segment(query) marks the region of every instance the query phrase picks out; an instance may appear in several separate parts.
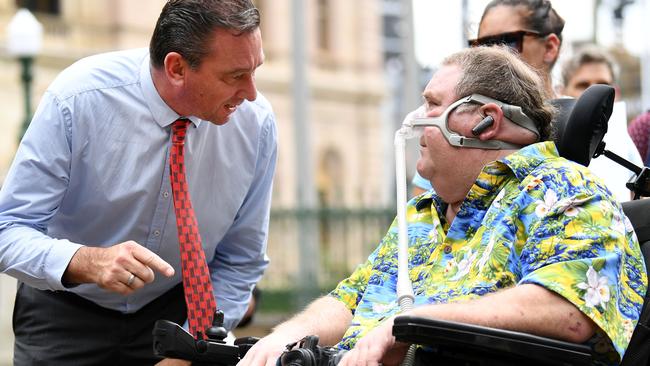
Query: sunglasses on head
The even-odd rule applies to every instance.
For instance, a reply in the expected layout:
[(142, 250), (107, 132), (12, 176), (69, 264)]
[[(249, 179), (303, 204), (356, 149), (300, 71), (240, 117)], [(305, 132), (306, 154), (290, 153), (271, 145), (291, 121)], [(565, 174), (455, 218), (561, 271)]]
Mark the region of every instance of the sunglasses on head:
[(485, 46), (504, 45), (520, 53), (523, 51), (524, 36), (530, 36), (538, 38), (545, 37), (550, 33), (542, 34), (538, 32), (529, 30), (518, 30), (520, 31), (509, 32), (488, 36), (470, 40), (468, 42), (469, 47)]

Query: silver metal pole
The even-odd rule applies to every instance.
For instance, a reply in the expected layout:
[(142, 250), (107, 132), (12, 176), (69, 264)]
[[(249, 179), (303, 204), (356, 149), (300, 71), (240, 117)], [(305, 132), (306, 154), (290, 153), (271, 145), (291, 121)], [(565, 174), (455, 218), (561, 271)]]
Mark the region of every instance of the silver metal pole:
[[(642, 52), (641, 59), (641, 87), (642, 111), (650, 110), (650, 44), (647, 42), (645, 42), (645, 48)], [(650, 19), (650, 0), (643, 0), (642, 6), (644, 15), (643, 19)]]
[(412, 0), (402, 0), (402, 25), (403, 29), (402, 46), (402, 54), (404, 69), (404, 93), (403, 104), (401, 114), (403, 117), (407, 113), (415, 109), (419, 104), (419, 97), (420, 93), (418, 81), (418, 72), (419, 68), (415, 58), (414, 33), (414, 25)]
[(292, 0), (292, 16), (293, 30), (292, 34), (293, 52), (293, 114), (296, 162), (297, 201), (298, 209), (297, 213), (299, 249), (299, 280), (300, 290), (297, 299), (299, 306), (305, 305), (318, 293), (317, 272), (319, 265), (319, 248), (317, 227), (316, 200), (314, 186), (310, 134), (309, 104), (310, 98), (307, 71), (306, 31), (305, 20), (306, 13), (304, 0)]
[[(412, 0), (401, 0), (401, 6), (402, 10), (401, 19), (402, 28), (401, 47), (401, 54), (404, 71), (404, 81), (401, 89), (402, 95), (402, 102), (399, 108), (399, 114), (400, 118), (417, 108), (420, 103), (420, 98), (421, 88), (418, 81), (420, 68), (415, 57), (414, 34), (414, 28), (413, 7)], [(415, 164), (419, 156), (418, 144), (407, 144), (406, 151), (407, 173), (411, 179), (415, 169)]]

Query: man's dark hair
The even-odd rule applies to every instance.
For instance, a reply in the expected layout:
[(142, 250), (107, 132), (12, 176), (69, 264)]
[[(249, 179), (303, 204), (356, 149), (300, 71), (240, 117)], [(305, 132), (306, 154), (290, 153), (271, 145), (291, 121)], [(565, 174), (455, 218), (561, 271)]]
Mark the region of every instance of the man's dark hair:
[(524, 25), (530, 30), (545, 34), (555, 33), (561, 42), (562, 34), (565, 22), (552, 7), (550, 0), (492, 0), (486, 7), (481, 19), (481, 23), (489, 9), (498, 6), (505, 6), (514, 7), (521, 6), (527, 9), (528, 13), (523, 16)]
[(238, 35), (253, 31), (259, 27), (260, 21), (260, 14), (250, 0), (169, 0), (163, 8), (156, 24), (150, 43), (150, 54), (152, 65), (157, 68), (162, 67), (167, 54), (171, 52), (177, 52), (187, 60), (191, 68), (196, 69), (205, 55), (210, 53), (209, 41), (214, 35), (215, 28), (229, 29)]

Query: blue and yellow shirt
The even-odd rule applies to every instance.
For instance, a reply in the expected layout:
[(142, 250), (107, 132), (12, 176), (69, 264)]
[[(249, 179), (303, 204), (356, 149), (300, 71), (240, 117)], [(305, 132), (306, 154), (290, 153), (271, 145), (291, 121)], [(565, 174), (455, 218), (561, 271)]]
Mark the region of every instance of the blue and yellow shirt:
[[(408, 202), (407, 213), (409, 241), (409, 273), (415, 295), (415, 306), (467, 300), (520, 284), (533, 283), (544, 287), (564, 297), (594, 321), (602, 330), (589, 342), (607, 363), (617, 363), (624, 354), (641, 311), (647, 284), (646, 270), (636, 237), (629, 221), (604, 184), (584, 167), (559, 157), (553, 142), (543, 142), (528, 146), (500, 160), (486, 165), (470, 190), (451, 225), (445, 221), (446, 204), (430, 191)], [(329, 294), (345, 303), (355, 317), (339, 346), (348, 349), (353, 347), (357, 340), (385, 319), (399, 312), (395, 291), (397, 279), (397, 225), (395, 221), (380, 244), (365, 263), (361, 265)]]

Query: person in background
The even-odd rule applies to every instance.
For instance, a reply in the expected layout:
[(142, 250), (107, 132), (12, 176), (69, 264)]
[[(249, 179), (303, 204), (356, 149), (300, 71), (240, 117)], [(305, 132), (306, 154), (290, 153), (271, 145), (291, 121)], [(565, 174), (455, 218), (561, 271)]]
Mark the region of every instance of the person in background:
[[(419, 140), (421, 153), (416, 167), (421, 175), (431, 181), (435, 189), (410, 200), (406, 207), (409, 238), (408, 264), (409, 276), (413, 281), (414, 309), (401, 312), (396, 293), (398, 230), (395, 222), (373, 253), (329, 294), (314, 301), (303, 311), (275, 328), (272, 333), (255, 344), (240, 362), (239, 366), (273, 366), (286, 345), (309, 335), (318, 335), (322, 344), (349, 350), (338, 365), (395, 365), (403, 359), (407, 345), (395, 341), (392, 331), (395, 315), (402, 314), (456, 321), (536, 334), (591, 345), (599, 361), (612, 365), (618, 364), (628, 345), (642, 307), (647, 285), (647, 275), (637, 239), (619, 204), (613, 199), (602, 182), (583, 166), (560, 157), (554, 144), (548, 141), (554, 110), (544, 94), (540, 77), (506, 47), (478, 47), (465, 49), (446, 58), (424, 90), (424, 107), (429, 123)], [(472, 149), (446, 137), (452, 132), (472, 141)], [(522, 110), (506, 118), (504, 105)]]
[(588, 87), (594, 84), (599, 84), (608, 85), (616, 88), (616, 98), (618, 99), (620, 93), (616, 81), (618, 74), (618, 68), (610, 54), (600, 47), (596, 45), (584, 45), (578, 50), (568, 59), (562, 64), (562, 84), (559, 89), (562, 95), (578, 98)]
[(644, 166), (650, 166), (650, 149), (648, 149), (648, 143), (650, 135), (650, 109), (635, 118), (628, 126), (628, 132), (641, 156), (644, 157)]
[[(568, 59), (562, 64), (562, 81), (563, 85), (559, 88), (562, 94), (574, 98), (579, 98), (588, 87), (594, 84), (600, 84), (609, 85), (616, 88), (616, 100), (618, 101), (620, 92), (616, 83), (618, 72), (618, 68), (612, 57), (603, 49), (595, 45), (586, 45), (579, 49)], [(608, 123), (608, 131), (604, 138), (607, 149), (638, 166), (643, 165), (643, 161), (627, 130), (627, 120), (624, 103), (619, 102), (614, 105), (614, 111)], [(603, 156), (592, 160), (588, 167), (604, 180), (608, 187), (620, 202), (628, 201), (633, 197), (633, 193), (626, 187), (626, 182), (635, 177), (635, 173)]]
[[(196, 338), (205, 328), (193, 327), (191, 319), (202, 316), (200, 324), (210, 324), (217, 306), (225, 312), (225, 328), (232, 329), (245, 314), (253, 288), (268, 264), (265, 253), (273, 178), (277, 152), (276, 125), (271, 105), (256, 89), (255, 72), (264, 60), (260, 28), (260, 14), (250, 0), (170, 0), (163, 6), (148, 48), (99, 54), (78, 61), (60, 73), (45, 92), (0, 192), (0, 271), (19, 279), (13, 319), (15, 338), (14, 365), (113, 365), (190, 364), (187, 361), (157, 358), (153, 352), (152, 330), (157, 319), (167, 319), (183, 325), (189, 313), (189, 329)], [(198, 279), (206, 311), (188, 313), (186, 308), (197, 303), (191, 297)], [(200, 275), (192, 274), (192, 268), (204, 270)], [(181, 266), (181, 250), (184, 262), (197, 266)]]

